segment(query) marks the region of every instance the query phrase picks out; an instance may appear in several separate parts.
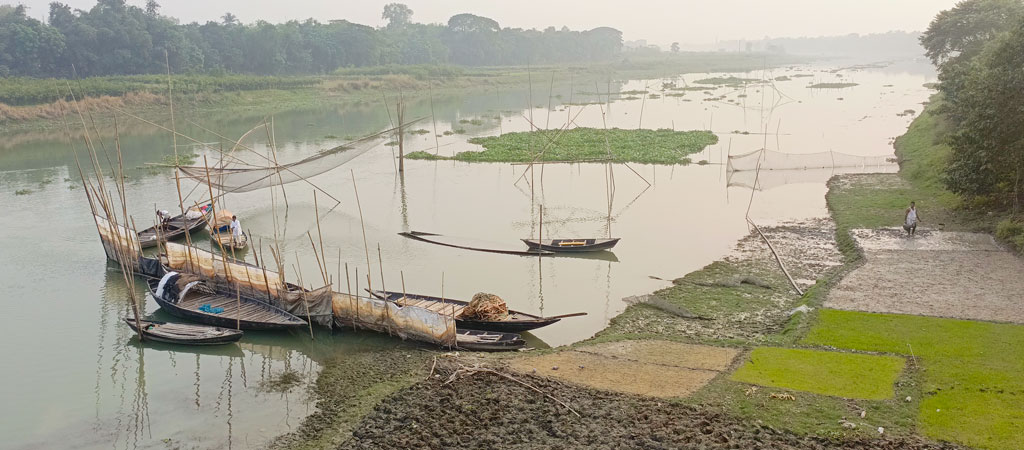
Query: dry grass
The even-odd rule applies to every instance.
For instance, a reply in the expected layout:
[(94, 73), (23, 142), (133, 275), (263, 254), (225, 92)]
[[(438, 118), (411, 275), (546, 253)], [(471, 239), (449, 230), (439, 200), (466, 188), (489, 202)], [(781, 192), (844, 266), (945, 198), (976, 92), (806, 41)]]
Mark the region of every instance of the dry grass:
[[(130, 92), (120, 97), (105, 96), (95, 97), (86, 97), (79, 100), (79, 106), (82, 110), (97, 112), (110, 111), (131, 106), (157, 105), (165, 104), (166, 96), (144, 92)], [(47, 104), (23, 106), (12, 106), (0, 102), (0, 122), (33, 120), (34, 119), (59, 119), (63, 112), (71, 114), (76, 110), (74, 105), (70, 102), (61, 100)]]

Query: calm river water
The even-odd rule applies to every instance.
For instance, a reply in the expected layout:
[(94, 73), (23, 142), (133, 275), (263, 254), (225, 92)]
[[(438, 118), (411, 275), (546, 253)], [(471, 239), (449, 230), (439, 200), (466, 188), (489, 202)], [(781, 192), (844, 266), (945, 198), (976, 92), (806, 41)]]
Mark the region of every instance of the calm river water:
[[(711, 129), (721, 141), (691, 159), (711, 164), (679, 166), (614, 166), (614, 193), (609, 214), (604, 164), (550, 165), (519, 182), (523, 165), (407, 161), (405, 176), (397, 176), (391, 148), (382, 139), (372, 151), (311, 181), (341, 201), (339, 205), (318, 193), (327, 265), (337, 287), (339, 259), (381, 283), (376, 247), (380, 245), (385, 287), (399, 289), (403, 275), (408, 292), (440, 295), (463, 299), (481, 291), (499, 294), (515, 309), (546, 315), (589, 313), (532, 333), (534, 345), (563, 345), (590, 337), (625, 307), (622, 297), (653, 291), (667, 284), (649, 277), (675, 278), (722, 258), (748, 230), (744, 217), (751, 197), (752, 173), (726, 173), (724, 158), (763, 147), (800, 154), (832, 150), (859, 155), (892, 155), (891, 139), (903, 133), (913, 115), (898, 115), (908, 109), (919, 111), (931, 92), (922, 85), (935, 79), (924, 62), (832, 71), (842, 65), (796, 67), (734, 74), (692, 74), (661, 79), (612, 82), (612, 91), (646, 90), (661, 97), (627, 100), (621, 96), (604, 110), (609, 127)], [(0, 431), (6, 448), (70, 448), (257, 447), (294, 428), (315, 408), (303, 388), (284, 395), (265, 389), (265, 381), (288, 370), (312, 382), (325, 356), (412, 344), (368, 333), (320, 332), (314, 342), (305, 334), (247, 333), (240, 345), (208, 350), (139, 344), (123, 321), (128, 305), (126, 286), (116, 267), (105, 262), (65, 137), (55, 134), (5, 136), (0, 145), (0, 294), (0, 352), (7, 361), (0, 375)], [(560, 128), (573, 116), (575, 125), (602, 128), (602, 109), (597, 106), (568, 106), (563, 103), (594, 101), (593, 88), (558, 82), (548, 107), (549, 87), (535, 85), (532, 98), (525, 88), (434, 99), (437, 133), (460, 128), (466, 132), (435, 138), (430, 117), (414, 125), (432, 132), (407, 138), (408, 147), (447, 155), (478, 148), (466, 142), (469, 137), (530, 129), (528, 118), (539, 127)], [(274, 126), (281, 162), (297, 160), (314, 152), (389, 127), (389, 117), (380, 103), (277, 113)], [(122, 118), (121, 143), (128, 174), (128, 209), (141, 228), (149, 224), (154, 207), (177, 209), (177, 196), (172, 171), (144, 166), (173, 153), (169, 134)], [(611, 256), (539, 258), (470, 252), (404, 239), (395, 233), (407, 230), (428, 231), (504, 247), (522, 247), (518, 239), (536, 236), (540, 206), (544, 205), (544, 236), (607, 236), (623, 238)], [(762, 172), (749, 215), (765, 224), (826, 216), (825, 183), (832, 170)], [(288, 208), (278, 207), (278, 217), (290, 280), (296, 279), (293, 264), (303, 268), (307, 284), (319, 276), (306, 232), (316, 235), (313, 188), (299, 181), (286, 186)], [(272, 241), (274, 222), (269, 190), (227, 196), (227, 207), (240, 217), (253, 242)], [(683, 97), (664, 96), (662, 82), (688, 83), (718, 75), (756, 78), (789, 76), (770, 88), (708, 88), (722, 100), (706, 101), (702, 91), (687, 91)], [(202, 126), (235, 138), (261, 122), (262, 117), (242, 115), (203, 117)], [(368, 269), (351, 174), (357, 181), (372, 261)], [(180, 131), (218, 146), (218, 138), (178, 117)], [(845, 89), (808, 89), (816, 82), (851, 82), (859, 85)], [(428, 101), (411, 103), (407, 117), (430, 116)], [(218, 156), (179, 140), (180, 150)], [(265, 133), (247, 143), (264, 150)], [(145, 311), (163, 318), (150, 298)], [(189, 198), (200, 201), (201, 189)]]

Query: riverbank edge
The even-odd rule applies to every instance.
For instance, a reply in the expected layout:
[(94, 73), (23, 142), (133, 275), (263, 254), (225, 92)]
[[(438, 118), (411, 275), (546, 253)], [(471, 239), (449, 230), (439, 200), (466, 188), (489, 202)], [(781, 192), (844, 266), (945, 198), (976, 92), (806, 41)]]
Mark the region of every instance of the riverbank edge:
[[(791, 55), (723, 54), (707, 52), (631, 60), (627, 58), (617, 62), (574, 65), (529, 67), (525, 66), (466, 68), (459, 75), (426, 78), (398, 72), (373, 75), (347, 75), (295, 76), (290, 78), (315, 78), (320, 81), (316, 87), (300, 87), (288, 89), (246, 90), (184, 94), (174, 93), (175, 115), (200, 117), (213, 114), (247, 113), (268, 115), (284, 110), (334, 107), (356, 103), (381, 103), (383, 94), (396, 96), (401, 94), (409, 100), (445, 95), (470, 93), (530, 85), (539, 90), (546, 81), (560, 84), (573, 83), (578, 86), (603, 86), (613, 80), (665, 78), (689, 73), (742, 72), (808, 63), (816, 59)], [(115, 108), (131, 114), (149, 118), (167, 116), (168, 110), (166, 91), (137, 93), (133, 91), (120, 96), (87, 97), (90, 109), (94, 113), (96, 126), (106, 127), (112, 124)], [(0, 133), (63, 130), (60, 104), (52, 104), (17, 106), (0, 104), (0, 108), (22, 109), (27, 117), (37, 113), (43, 117), (0, 121)], [(64, 104), (67, 114), (74, 114), (74, 106)], [(187, 81), (187, 74), (176, 77)]]

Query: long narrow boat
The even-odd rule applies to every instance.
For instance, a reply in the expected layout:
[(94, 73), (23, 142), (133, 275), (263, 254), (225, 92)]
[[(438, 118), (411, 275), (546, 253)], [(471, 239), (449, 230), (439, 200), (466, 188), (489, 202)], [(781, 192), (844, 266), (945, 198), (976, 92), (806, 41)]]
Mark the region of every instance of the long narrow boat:
[(549, 317), (542, 317), (513, 310), (509, 310), (507, 320), (499, 321), (486, 321), (462, 318), (461, 314), (468, 302), (430, 296), (413, 294), (403, 294), (402, 292), (375, 290), (369, 292), (377, 298), (406, 306), (416, 306), (447, 315), (454, 314), (457, 329), (477, 330), (498, 332), (517, 333), (539, 328), (555, 323), (566, 317), (584, 315), (587, 313), (580, 313)]
[(146, 248), (155, 247), (158, 243), (158, 239), (169, 240), (173, 240), (181, 237), (188, 233), (192, 233), (201, 230), (206, 227), (207, 222), (204, 216), (192, 219), (188, 219), (183, 215), (178, 215), (158, 225), (143, 230), (138, 232), (138, 237), (142, 248)]
[(523, 340), (519, 334), (503, 332), (494, 332), (474, 330), (458, 330), (456, 333), (456, 347), (460, 349), (475, 351), (506, 351), (517, 350), (524, 347), (527, 343)]
[(521, 239), (531, 250), (544, 250), (557, 253), (574, 252), (587, 252), (605, 250), (613, 248), (621, 238), (573, 238), (569, 239)]
[(140, 320), (142, 331), (137, 326), (135, 318), (130, 317), (124, 319), (131, 329), (142, 336), (147, 340), (174, 344), (197, 345), (210, 345), (225, 344), (238, 341), (244, 333), (240, 330), (200, 325), (176, 323), (148, 320)]
[(545, 250), (522, 250), (479, 247), (473, 246), (466, 243), (457, 241), (439, 234), (417, 231), (399, 232), (398, 234), (411, 239), (438, 245), (461, 249), (490, 253), (505, 254), (523, 256), (552, 255), (555, 253)]
[(175, 272), (169, 272), (161, 279), (151, 279), (147, 280), (150, 291), (159, 306), (175, 316), (210, 325), (228, 328), (238, 327), (244, 330), (275, 330), (307, 326), (305, 321), (283, 310), (263, 302), (248, 298), (222, 295), (217, 294), (201, 281), (192, 281), (181, 287), (177, 286), (181, 275)]

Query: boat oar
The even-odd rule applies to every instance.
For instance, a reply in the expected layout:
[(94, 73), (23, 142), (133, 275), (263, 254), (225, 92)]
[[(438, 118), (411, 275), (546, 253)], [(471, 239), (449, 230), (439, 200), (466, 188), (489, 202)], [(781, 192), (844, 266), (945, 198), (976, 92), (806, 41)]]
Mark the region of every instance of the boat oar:
[(574, 313), (561, 315), (554, 316), (544, 317), (544, 319), (559, 319), (571, 317), (582, 316), (589, 314), (586, 312), (576, 312), (578, 313)]

